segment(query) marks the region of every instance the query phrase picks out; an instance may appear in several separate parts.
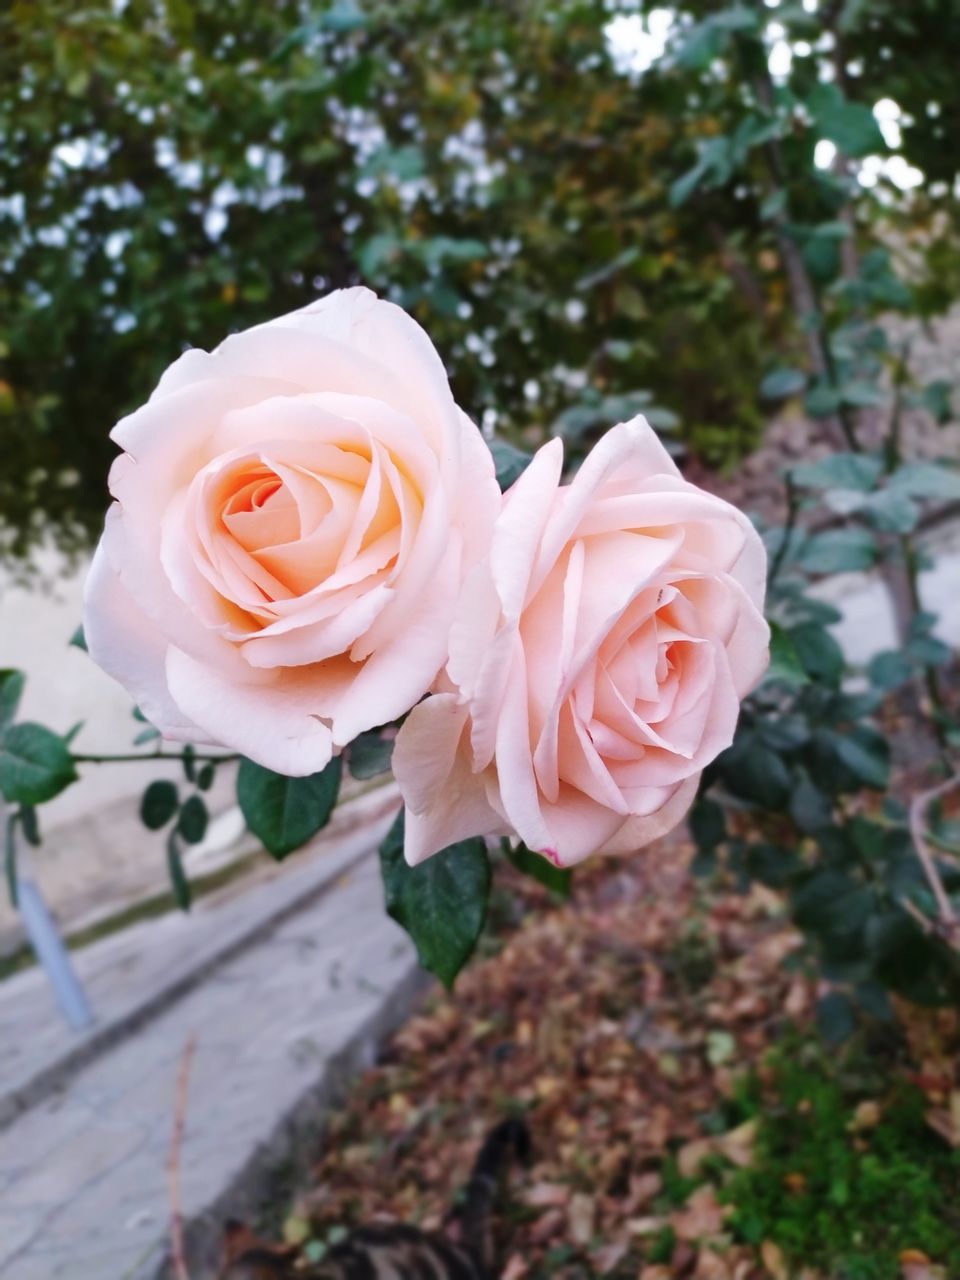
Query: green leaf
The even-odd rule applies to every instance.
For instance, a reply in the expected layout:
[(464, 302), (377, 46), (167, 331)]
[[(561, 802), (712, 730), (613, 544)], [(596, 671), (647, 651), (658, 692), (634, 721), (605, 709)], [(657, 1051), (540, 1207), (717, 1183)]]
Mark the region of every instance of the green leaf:
[(339, 757), (334, 759), (321, 771), (307, 777), (287, 778), (244, 758), (241, 762), (237, 778), (237, 798), (247, 825), (275, 858), (281, 859), (302, 845), (325, 826), (335, 805), (341, 781), (342, 763)]
[(15, 718), (25, 684), (26, 677), (22, 671), (8, 668), (0, 670), (0, 729), (11, 723)]
[(807, 375), (801, 370), (783, 367), (779, 367), (766, 374), (760, 385), (760, 396), (766, 400), (782, 400), (798, 394), (803, 391), (807, 384)]
[(69, 646), (77, 647), (83, 651), (88, 653), (88, 648), (85, 637), (84, 630), (82, 625), (78, 625), (71, 637), (69, 641)]
[(873, 534), (867, 529), (848, 528), (828, 531), (810, 536), (804, 544), (798, 559), (802, 567), (812, 574), (827, 574), (866, 570), (876, 562), (877, 548)]
[(867, 668), (867, 674), (872, 684), (886, 691), (900, 687), (909, 681), (914, 675), (914, 667), (907, 657), (899, 651), (887, 651), (874, 655)]
[(839, 992), (831, 992), (819, 998), (816, 1008), (816, 1017), (818, 1028), (828, 1044), (836, 1046), (848, 1040), (856, 1029), (856, 1019), (853, 1005), (847, 996)]
[(186, 778), (189, 782), (194, 783), (196, 779), (195, 758), (196, 753), (194, 747), (189, 743), (184, 746), (181, 759), (184, 772)]
[(894, 472), (889, 481), (889, 490), (916, 498), (936, 498), (949, 501), (960, 499), (960, 470), (931, 461), (917, 461), (904, 464)]
[(880, 789), (885, 788), (889, 780), (889, 763), (885, 746), (882, 739), (869, 742), (858, 740), (851, 734), (835, 736), (834, 750), (844, 765), (865, 784)]
[(520, 843), (515, 849), (505, 840), (504, 847), (507, 857), (515, 868), (540, 884), (562, 899), (568, 899), (572, 891), (572, 871), (568, 868), (557, 867), (543, 856), (530, 850), (525, 844)]
[(16, 828), (17, 815), (10, 813), (4, 825), (4, 869), (9, 901), (12, 908), (16, 909), (18, 905), (18, 898)]
[(448, 989), (472, 953), (483, 927), (491, 878), (485, 843), (480, 837), (458, 842), (435, 854), (416, 867), (407, 866), (403, 854), (404, 815), (402, 810), (380, 847), (380, 859), (387, 912), (411, 935), (423, 967), (435, 974)]
[(883, 470), (883, 463), (880, 458), (868, 454), (837, 452), (817, 462), (798, 465), (790, 470), (790, 476), (794, 483), (805, 488), (854, 490), (865, 494), (873, 490)]
[(204, 792), (208, 791), (212, 785), (215, 777), (215, 764), (211, 761), (207, 761), (199, 770), (197, 776), (197, 785), (200, 790)]
[(778, 623), (771, 623), (770, 662), (766, 675), (767, 681), (776, 681), (794, 686), (806, 683), (809, 677), (800, 659), (791, 636)]
[(843, 674), (845, 662), (841, 647), (831, 633), (817, 623), (801, 623), (789, 631), (789, 636), (800, 664), (810, 677), (832, 687), (838, 687)]
[(842, 403), (856, 408), (865, 407), (877, 407), (886, 403), (886, 394), (880, 386), (863, 380), (851, 380), (840, 385), (838, 390)]
[(168, 869), (173, 895), (176, 903), (181, 910), (186, 911), (190, 909), (192, 901), (192, 889), (184, 868), (176, 831), (172, 830), (168, 835), (166, 848)]
[(359, 780), (369, 779), (387, 772), (390, 768), (394, 742), (392, 738), (384, 738), (379, 732), (374, 731), (361, 734), (351, 742), (347, 750), (347, 761), (349, 770), (352, 776)]
[(143, 824), (150, 830), (158, 830), (173, 818), (179, 805), (179, 798), (176, 785), (170, 780), (155, 780), (148, 785), (141, 798), (140, 817)]
[(831, 800), (804, 774), (796, 785), (790, 799), (790, 815), (804, 834), (811, 834), (830, 825), (833, 815), (833, 805)]
[(836, 83), (818, 85), (807, 97), (806, 106), (814, 120), (820, 135), (834, 142), (840, 151), (850, 157), (858, 157), (874, 153), (884, 153), (887, 149), (883, 135), (871, 109), (864, 104), (848, 101)]
[(939, 425), (943, 425), (952, 420), (952, 382), (945, 380), (935, 380), (922, 389), (921, 403)]
[(9, 727), (0, 739), (0, 793), (10, 803), (32, 805), (39, 804), (56, 796), (75, 780), (77, 776), (73, 761), (64, 739), (45, 727), (34, 723), (26, 722)]
[(869, 496), (860, 509), (863, 513), (877, 529), (885, 532), (908, 533), (915, 528), (919, 518), (919, 511), (913, 500), (905, 493), (894, 488), (888, 487)]
[(837, 412), (840, 406), (840, 398), (836, 390), (831, 384), (824, 382), (818, 382), (807, 391), (804, 402), (806, 411), (812, 418), (822, 418), (829, 417)]
[(28, 805), (20, 806), (17, 815), (25, 838), (32, 847), (39, 847), (41, 843), (39, 824), (36, 807)]
[(198, 793), (189, 797), (181, 808), (176, 830), (179, 835), (190, 844), (196, 844), (201, 842), (206, 834), (209, 818), (207, 807), (202, 797)]
[(521, 475), (532, 460), (532, 456), (501, 439), (495, 439), (489, 444), (494, 461), (497, 481), (501, 491), (506, 491)]
[(746, 732), (738, 736), (733, 746), (720, 756), (717, 763), (730, 791), (765, 808), (776, 811), (785, 804), (791, 788), (790, 773), (780, 756), (759, 739), (755, 733)]
[(718, 803), (702, 796), (696, 801), (689, 815), (689, 824), (692, 836), (700, 852), (711, 852), (726, 839), (727, 834), (724, 810)]

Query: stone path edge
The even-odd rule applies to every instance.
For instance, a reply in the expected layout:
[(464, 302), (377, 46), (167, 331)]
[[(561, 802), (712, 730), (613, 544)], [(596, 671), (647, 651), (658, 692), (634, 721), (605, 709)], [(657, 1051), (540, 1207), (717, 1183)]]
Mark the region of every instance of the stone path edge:
[[(218, 967), (238, 955), (246, 947), (322, 896), (344, 875), (370, 855), (366, 848), (346, 862), (339, 862), (331, 868), (315, 867), (308, 887), (304, 888), (303, 879), (295, 876), (287, 886), (277, 882), (276, 899), (264, 913), (253, 921), (241, 921), (232, 929), (212, 931), (209, 947), (185, 972), (177, 973), (145, 995), (136, 1005), (116, 1016), (108, 1018), (34, 1074), (29, 1081), (0, 1092), (0, 1132), (25, 1111), (65, 1085), (73, 1075), (112, 1046), (164, 1011)], [(367, 792), (345, 806), (341, 812), (370, 802), (372, 794), (380, 801), (364, 818), (374, 820), (399, 807), (399, 798), (393, 786), (384, 786), (382, 795)]]
[[(329, 1112), (344, 1100), (356, 1075), (374, 1065), (385, 1040), (402, 1025), (434, 982), (413, 957), (389, 992), (359, 1030), (326, 1063), (319, 1079), (309, 1087), (278, 1121), (271, 1138), (256, 1148), (242, 1169), (203, 1211), (184, 1223), (184, 1256), (190, 1275), (207, 1276), (220, 1265), (224, 1222), (230, 1217), (255, 1223), (267, 1193), (275, 1194), (274, 1178), (282, 1168), (284, 1185), (303, 1180), (316, 1159)], [(121, 1280), (177, 1280), (167, 1245), (159, 1245), (132, 1271)]]

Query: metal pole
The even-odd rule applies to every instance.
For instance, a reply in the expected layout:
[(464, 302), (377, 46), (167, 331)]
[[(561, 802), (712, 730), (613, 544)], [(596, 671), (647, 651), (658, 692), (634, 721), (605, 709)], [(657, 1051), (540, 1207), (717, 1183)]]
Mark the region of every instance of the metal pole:
[(26, 933), (40, 963), (45, 971), (62, 1014), (72, 1029), (79, 1032), (87, 1029), (94, 1024), (94, 1014), (85, 992), (76, 975), (63, 939), (38, 887), (30, 877), (18, 871), (17, 876), (18, 907)]

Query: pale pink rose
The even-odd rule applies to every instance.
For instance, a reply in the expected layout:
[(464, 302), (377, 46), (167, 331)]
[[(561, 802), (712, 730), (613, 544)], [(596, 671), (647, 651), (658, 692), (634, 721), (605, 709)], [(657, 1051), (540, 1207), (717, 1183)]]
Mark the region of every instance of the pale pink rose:
[(212, 353), (190, 349), (167, 370), (147, 404), (117, 424), (112, 436), (124, 451), (110, 471), (113, 503), (87, 585), (84, 626), (91, 656), (126, 686), (150, 721), (169, 737), (223, 744), (284, 775), (309, 775), (360, 732), (404, 714), (427, 691), (445, 662), (452, 612), (464, 575), (486, 551), (499, 500), (489, 449), (453, 400), (441, 359), (422, 329), (403, 311), (361, 287), (337, 292), (294, 313), (229, 337)]
[(511, 832), (559, 865), (573, 864), (594, 852), (626, 852), (647, 844), (680, 822), (694, 796), (701, 770), (732, 742), (741, 698), (757, 683), (768, 662), (768, 630), (762, 615), (765, 579), (765, 549), (748, 520), (733, 507), (686, 482), (643, 418), (612, 429), (594, 448), (570, 485), (559, 485), (563, 454), (559, 440), (544, 446), (505, 498), (488, 557), (466, 579), (452, 630), (445, 688), (416, 707), (400, 729), (393, 765), (407, 805), (405, 856), (412, 865), (459, 838)]

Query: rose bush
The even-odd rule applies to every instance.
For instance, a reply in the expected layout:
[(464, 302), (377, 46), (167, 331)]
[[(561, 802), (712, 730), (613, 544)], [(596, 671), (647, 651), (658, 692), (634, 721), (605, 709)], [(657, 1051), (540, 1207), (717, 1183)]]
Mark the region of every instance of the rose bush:
[(763, 545), (747, 518), (734, 508), (685, 481), (643, 417), (611, 430), (594, 448), (570, 485), (561, 485), (562, 447), (558, 440), (544, 446), (505, 498), (488, 555), (466, 579), (452, 628), (444, 688), (413, 709), (399, 733), (393, 766), (406, 802), (405, 855), (412, 864), (465, 837), (514, 831), (530, 848), (565, 866), (596, 852), (629, 851), (648, 843), (678, 823), (695, 795), (701, 770), (732, 742), (741, 698), (756, 685), (768, 662), (768, 630), (762, 612), (767, 564)]
[(168, 737), (222, 744), (279, 773), (304, 776), (320, 769), (360, 732), (403, 715), (428, 689), (446, 660), (449, 625), (463, 575), (486, 550), (499, 499), (489, 449), (453, 400), (441, 360), (424, 331), (407, 314), (361, 287), (335, 293), (294, 313), (229, 337), (212, 353), (190, 349), (167, 370), (148, 403), (118, 424), (112, 435), (123, 451), (111, 470), (112, 505), (86, 590), (84, 629), (92, 657), (127, 687), (145, 714)]

